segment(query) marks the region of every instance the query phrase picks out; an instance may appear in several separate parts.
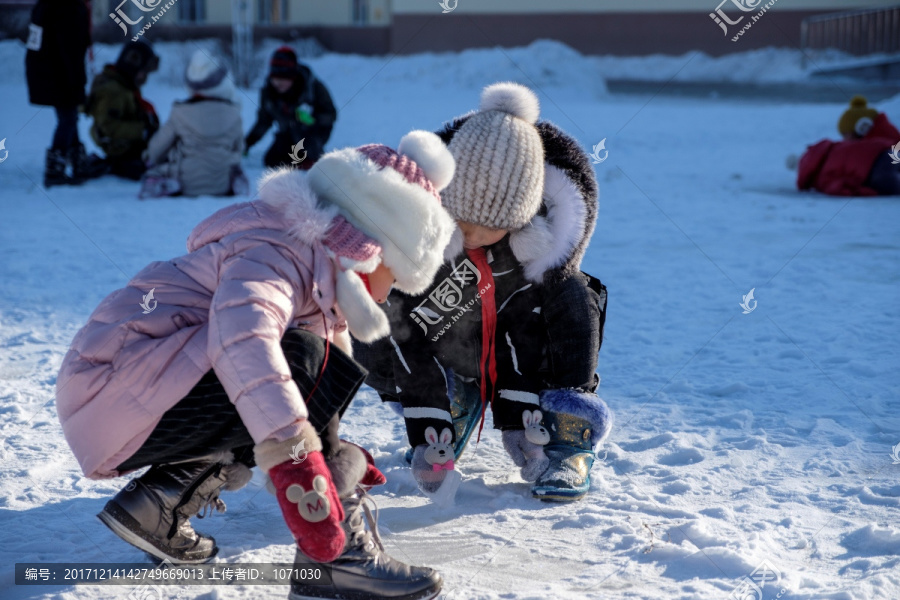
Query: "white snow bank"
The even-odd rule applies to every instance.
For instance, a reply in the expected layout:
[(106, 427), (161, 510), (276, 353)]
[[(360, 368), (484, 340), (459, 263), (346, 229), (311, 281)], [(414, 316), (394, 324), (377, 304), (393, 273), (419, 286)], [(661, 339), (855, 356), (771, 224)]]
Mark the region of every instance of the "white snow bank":
[[(351, 55), (326, 52), (315, 40), (299, 40), (289, 43), (316, 70), (324, 69), (378, 74), (381, 83), (415, 81), (421, 89), (480, 88), (484, 80), (512, 80), (538, 87), (563, 88), (594, 95), (605, 93), (605, 79), (633, 79), (638, 80), (763, 83), (810, 81), (812, 69), (845, 62), (848, 56), (840, 52), (825, 52), (816, 57), (815, 63), (804, 66), (802, 52), (793, 49), (767, 48), (714, 57), (698, 51), (676, 56), (660, 54), (640, 57), (586, 56), (558, 41), (538, 40), (525, 47), (509, 48), (472, 49), (457, 53), (426, 53), (396, 57)], [(218, 40), (156, 42), (153, 47), (161, 59), (159, 72), (153, 76), (170, 85), (181, 85), (184, 66), (192, 53), (200, 47), (212, 56), (230, 62)], [(24, 44), (17, 40), (0, 41), (0, 80), (16, 80), (24, 77)], [(274, 49), (285, 43), (271, 38), (257, 42), (253, 69), (257, 76), (252, 86), (257, 87), (266, 75), (268, 58)], [(99, 71), (104, 63), (114, 61), (120, 49), (120, 45), (96, 44), (94, 48), (94, 70)]]

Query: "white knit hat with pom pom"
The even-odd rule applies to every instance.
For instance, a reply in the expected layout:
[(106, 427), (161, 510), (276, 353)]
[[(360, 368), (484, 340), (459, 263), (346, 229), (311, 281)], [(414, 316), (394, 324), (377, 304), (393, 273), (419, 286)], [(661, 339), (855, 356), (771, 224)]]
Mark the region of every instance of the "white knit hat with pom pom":
[(442, 206), (440, 193), (453, 178), (455, 166), (453, 156), (437, 135), (426, 131), (414, 131), (403, 137), (397, 151), (383, 145), (374, 144), (328, 152), (309, 170), (309, 184), (320, 199), (336, 206), (339, 211), (352, 225), (378, 242), (382, 249), (382, 261), (396, 276), (395, 287), (409, 294), (418, 294), (429, 286), (443, 261), (443, 253), (455, 228), (453, 219)]
[(235, 88), (230, 78), (226, 66), (215, 63), (203, 50), (197, 50), (193, 55), (185, 71), (185, 84), (191, 93), (233, 102), (235, 94)]
[(511, 82), (492, 84), (483, 90), (479, 111), (471, 114), (452, 138), (449, 149), (456, 161), (456, 175), (442, 195), (444, 206), (458, 220), (498, 229), (517, 230), (528, 224), (540, 208), (544, 183), (544, 149), (535, 124), (539, 116), (539, 103), (535, 94), (527, 87)]

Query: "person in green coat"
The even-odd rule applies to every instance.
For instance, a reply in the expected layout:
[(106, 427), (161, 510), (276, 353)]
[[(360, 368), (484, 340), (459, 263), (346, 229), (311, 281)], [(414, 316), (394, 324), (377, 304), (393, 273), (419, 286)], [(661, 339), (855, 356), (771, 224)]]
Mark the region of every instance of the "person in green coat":
[(91, 130), (91, 135), (96, 144), (104, 151), (112, 173), (130, 179), (139, 180), (146, 168), (141, 156), (146, 149), (148, 141), (159, 128), (159, 119), (152, 104), (143, 98), (140, 91), (149, 74), (158, 68), (159, 60), (147, 42), (128, 42), (123, 48), (115, 64), (107, 64), (101, 73), (93, 81), (87, 103), (87, 110), (94, 120)]

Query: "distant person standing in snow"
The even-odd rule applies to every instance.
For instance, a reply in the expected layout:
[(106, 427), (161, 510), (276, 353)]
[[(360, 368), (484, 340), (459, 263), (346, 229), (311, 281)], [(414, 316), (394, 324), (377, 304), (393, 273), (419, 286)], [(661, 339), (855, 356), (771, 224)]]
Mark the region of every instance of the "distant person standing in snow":
[[(44, 179), (45, 187), (63, 184), (78, 184), (98, 173), (80, 141), (77, 122), (79, 106), (84, 104), (86, 79), (85, 55), (91, 44), (89, 3), (82, 0), (38, 0), (33, 9), (26, 48), (26, 73), (31, 104), (55, 107), (57, 122), (51, 147), (47, 150)], [(72, 166), (72, 175), (66, 173), (67, 164)]]
[(484, 89), (479, 111), (457, 118), (439, 132), (457, 161), (457, 174), (441, 197), (458, 226), (433, 285), (420, 294), (392, 293), (384, 306), (392, 325), (391, 340), (355, 345), (356, 356), (370, 372), (367, 382), (405, 418), (412, 474), (425, 495), (449, 496), (457, 476), (449, 477), (473, 432), (480, 429), (488, 406), (492, 411), (494, 428), (502, 430), (503, 445), (526, 481), (532, 482), (531, 496), (547, 501), (575, 501), (588, 494), (595, 449), (611, 430), (611, 412), (596, 392), (599, 381), (596, 371), (605, 315), (606, 287), (579, 269), (597, 216), (597, 186), (590, 160), (578, 142), (550, 123), (539, 121), (539, 100), (529, 88), (513, 83), (499, 83)]
[(240, 166), (243, 137), (240, 109), (234, 98), (235, 90), (225, 65), (217, 65), (203, 50), (196, 50), (185, 72), (185, 83), (191, 95), (188, 99), (173, 105), (169, 118), (149, 141), (145, 156), (149, 169), (142, 179), (141, 197), (156, 197), (179, 194), (188, 196), (211, 195), (218, 196), (246, 194), (248, 186)]
[(146, 170), (142, 155), (147, 146), (148, 141), (159, 128), (159, 120), (153, 105), (142, 97), (140, 89), (146, 81), (149, 74), (158, 68), (159, 60), (148, 43), (141, 41), (125, 43), (115, 64), (106, 64), (101, 74), (93, 80), (86, 108), (94, 121), (91, 134), (96, 144), (103, 150), (112, 173), (129, 179), (138, 180)]
[(247, 151), (261, 139), (274, 123), (277, 127), (274, 141), (264, 156), (264, 163), (266, 167), (293, 166), (305, 170), (310, 168), (323, 153), (336, 119), (336, 110), (326, 86), (316, 78), (309, 67), (298, 62), (296, 54), (290, 47), (282, 46), (275, 51), (270, 61), (270, 69), (266, 83), (261, 91), (256, 121), (246, 138), (245, 147)]
[(799, 190), (814, 189), (829, 195), (852, 196), (900, 195), (900, 165), (891, 155), (900, 153), (900, 132), (888, 119), (886, 115), (869, 106), (863, 96), (857, 95), (851, 101), (850, 107), (840, 117), (837, 127), (844, 141), (823, 140), (809, 147), (799, 161), (797, 183)]

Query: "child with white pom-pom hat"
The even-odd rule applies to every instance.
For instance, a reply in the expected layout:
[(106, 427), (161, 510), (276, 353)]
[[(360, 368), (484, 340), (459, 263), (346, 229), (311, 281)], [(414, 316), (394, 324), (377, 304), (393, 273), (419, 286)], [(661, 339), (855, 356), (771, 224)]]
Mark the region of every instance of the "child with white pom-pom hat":
[(367, 343), (389, 334), (389, 323), (377, 303), (383, 302), (392, 286), (412, 295), (426, 289), (440, 265), (455, 224), (441, 205), (440, 193), (454, 173), (454, 158), (436, 134), (420, 131), (406, 135), (396, 151), (378, 144), (326, 153), (309, 172), (284, 168), (263, 176), (256, 200), (225, 207), (198, 225), (188, 238), (188, 255), (151, 264), (102, 302), (72, 343), (57, 380), (57, 407), (64, 433), (86, 476), (109, 479), (149, 466), (110, 501), (98, 517), (119, 537), (157, 558), (183, 564), (208, 561), (219, 551), (214, 539), (192, 529), (189, 518), (210, 508), (225, 510), (219, 491), (238, 489), (250, 479), (248, 467), (259, 466), (270, 478), (284, 518), (297, 543), (299, 563), (329, 563), (330, 582), (306, 590), (307, 582), (292, 582), (292, 596), (433, 598), (441, 588), (441, 577), (432, 569), (409, 566), (386, 556), (374, 530), (365, 530), (362, 501), (368, 488), (386, 481), (364, 449), (338, 439), (338, 422), (366, 374), (353, 359), (349, 333)]
[(593, 451), (611, 429), (611, 412), (595, 392), (599, 380), (595, 374), (605, 312), (606, 289), (598, 280), (580, 272), (580, 263), (593, 230), (597, 211), (597, 187), (589, 157), (576, 141), (550, 123), (539, 121), (539, 100), (529, 88), (513, 83), (499, 83), (484, 89), (479, 110), (460, 117), (439, 132), (456, 160), (456, 175), (441, 197), (458, 226), (433, 285), (419, 295), (390, 294), (387, 310), (393, 331), (391, 341), (356, 345), (357, 357), (371, 371), (367, 380), (404, 417), (411, 449), (407, 456), (420, 489), (439, 503), (453, 494), (443, 489), (459, 482), (455, 464), (474, 430), (479, 429), (488, 405), (492, 407), (494, 428), (502, 430), (503, 445), (538, 499), (562, 501), (579, 499), (589, 491)]

